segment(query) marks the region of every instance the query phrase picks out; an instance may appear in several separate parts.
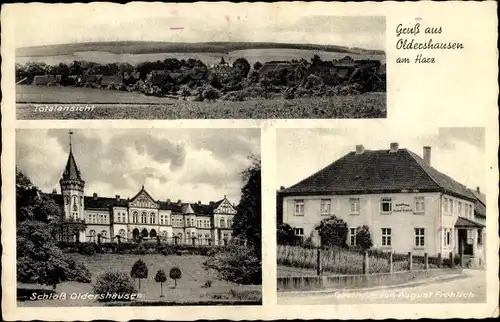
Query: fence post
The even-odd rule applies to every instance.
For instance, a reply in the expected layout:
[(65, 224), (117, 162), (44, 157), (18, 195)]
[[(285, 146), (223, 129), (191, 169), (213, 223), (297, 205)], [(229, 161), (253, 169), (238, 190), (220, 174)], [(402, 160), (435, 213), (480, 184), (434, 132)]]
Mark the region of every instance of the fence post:
[(317, 276), (321, 276), (321, 270), (322, 272), (321, 265), (321, 250), (318, 246), (317, 251)]
[(442, 257), (441, 253), (438, 253), (437, 262), (438, 268), (441, 268), (442, 264)]
[(449, 264), (450, 268), (453, 268), (454, 266), (453, 257), (453, 253), (451, 252), (449, 252)]
[(366, 251), (364, 252), (363, 261), (363, 265), (362, 269), (363, 271), (363, 275), (368, 275), (369, 273), (369, 260), (368, 251)]
[(389, 273), (391, 273), (392, 275), (393, 271), (393, 253), (391, 252), (390, 251), (388, 260), (389, 268)]
[(410, 252), (408, 252), (408, 270), (411, 271), (412, 269), (412, 253)]
[(464, 255), (462, 251), (460, 254), (460, 267), (464, 267)]
[(425, 254), (424, 252), (424, 268), (425, 270), (429, 269), (428, 255), (427, 251)]

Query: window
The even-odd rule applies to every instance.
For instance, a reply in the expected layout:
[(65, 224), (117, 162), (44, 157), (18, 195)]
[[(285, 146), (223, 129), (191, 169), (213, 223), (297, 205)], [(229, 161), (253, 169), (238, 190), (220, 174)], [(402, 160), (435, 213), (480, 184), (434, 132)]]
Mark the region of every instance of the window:
[(77, 208), (78, 206), (77, 196), (73, 196), (73, 211), (77, 211), (79, 209)]
[(444, 246), (450, 246), (452, 241), (452, 229), (450, 228), (445, 228), (444, 231)]
[(349, 228), (349, 234), (350, 242), (350, 246), (355, 246), (357, 245), (356, 234), (356, 228)]
[(350, 213), (353, 214), (359, 214), (360, 212), (360, 199), (358, 198), (351, 198), (350, 201)]
[(331, 211), (331, 200), (329, 199), (323, 199), (321, 200), (320, 213), (322, 215), (330, 215)]
[(191, 218), (191, 226), (194, 227), (195, 225), (195, 219), (193, 218)]
[(126, 231), (124, 229), (120, 229), (119, 231), (119, 235), (121, 238), (125, 238), (126, 236)]
[(392, 233), (391, 228), (382, 228), (382, 246), (391, 246), (391, 235)]
[(457, 212), (458, 210), (458, 215), (461, 216), (462, 214), (462, 202), (458, 202), (458, 207)]
[(156, 218), (155, 213), (150, 213), (150, 222), (151, 224), (155, 224), (156, 222), (155, 223), (156, 219), (155, 221)]
[(451, 200), (450, 198), (449, 202), (450, 210), (450, 214), (453, 214), (454, 209), (453, 205), (454, 207), (454, 200)]
[(162, 233), (162, 237), (166, 239), (167, 237), (168, 239), (168, 232), (167, 231), (163, 231)]
[(415, 228), (415, 247), (424, 247), (425, 245), (425, 232), (424, 228)]
[(304, 214), (304, 200), (302, 199), (298, 200), (295, 200), (295, 209), (294, 214), (297, 216), (303, 216)]
[(101, 233), (101, 237), (106, 237), (107, 235), (107, 231), (106, 230), (102, 230)]
[(141, 215), (141, 223), (146, 224), (147, 222), (147, 216), (146, 212), (142, 212)]
[(228, 228), (232, 228), (233, 220), (232, 219), (228, 219), (228, 223), (227, 221), (228, 225)]
[(425, 198), (423, 197), (415, 197), (415, 213), (425, 213)]
[(482, 245), (483, 243), (483, 237), (482, 239), (483, 235), (482, 237), (483, 232), (482, 229), (478, 229), (477, 234), (477, 243), (478, 245)]
[(221, 218), (220, 221), (220, 228), (225, 228), (225, 222), (224, 218)]
[(392, 199), (390, 198), (382, 198), (381, 201), (380, 205), (380, 209), (381, 213), (388, 213), (392, 212)]
[(96, 233), (95, 230), (90, 230), (89, 233), (89, 241), (91, 242), (95, 242)]
[(304, 228), (294, 228), (294, 233), (296, 236), (303, 237), (304, 232), (303, 229)]
[(69, 203), (69, 196), (65, 196), (64, 201), (65, 199), (65, 204), (68, 205)]
[(133, 212), (133, 223), (138, 223), (138, 212)]
[(444, 213), (448, 213), (449, 212), (448, 207), (448, 199), (445, 197), (443, 201), (444, 201)]
[(82, 196), (80, 196), (80, 204), (83, 208), (84, 204), (84, 197)]

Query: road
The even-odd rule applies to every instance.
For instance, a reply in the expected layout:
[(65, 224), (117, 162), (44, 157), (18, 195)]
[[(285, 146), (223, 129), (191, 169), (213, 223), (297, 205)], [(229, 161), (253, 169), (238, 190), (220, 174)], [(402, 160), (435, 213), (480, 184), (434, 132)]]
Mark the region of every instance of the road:
[(423, 284), (398, 288), (390, 288), (368, 291), (334, 291), (326, 293), (278, 293), (278, 304), (283, 305), (312, 305), (316, 304), (320, 305), (343, 304), (387, 304), (420, 303), (477, 303), (486, 301), (486, 275), (484, 270), (464, 270), (464, 276), (456, 279), (445, 281), (440, 281), (427, 284)]

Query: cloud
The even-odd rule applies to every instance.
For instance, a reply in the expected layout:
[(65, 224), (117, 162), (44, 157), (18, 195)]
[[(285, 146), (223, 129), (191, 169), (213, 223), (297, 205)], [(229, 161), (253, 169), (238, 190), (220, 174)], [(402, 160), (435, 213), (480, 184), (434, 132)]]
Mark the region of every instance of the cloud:
[[(241, 185), (240, 173), (248, 166), (246, 156), (260, 152), (260, 130), (217, 129), (209, 130), (120, 129), (83, 129), (73, 131), (73, 153), (86, 183), (86, 196), (95, 192), (102, 196), (113, 196), (118, 194), (123, 197), (135, 195), (142, 185), (156, 198), (165, 199), (201, 200), (203, 201), (220, 199), (224, 195), (232, 196), (232, 202), (239, 202)], [(68, 131), (56, 129), (46, 130), (23, 130), (16, 132), (16, 152), (17, 164), (42, 190), (51, 191), (54, 187), (59, 190), (58, 183), (66, 163), (69, 151)]]

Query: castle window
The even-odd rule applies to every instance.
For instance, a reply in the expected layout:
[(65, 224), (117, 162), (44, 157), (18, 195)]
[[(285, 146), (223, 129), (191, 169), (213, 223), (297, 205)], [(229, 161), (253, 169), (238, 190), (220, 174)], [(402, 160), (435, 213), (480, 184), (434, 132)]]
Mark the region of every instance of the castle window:
[(125, 238), (126, 236), (126, 231), (124, 229), (120, 229), (119, 234), (121, 238)]
[(73, 196), (73, 211), (78, 211), (78, 207), (77, 209), (78, 205), (77, 196)]
[(89, 233), (89, 242), (95, 242), (95, 238), (96, 234), (95, 230), (90, 230)]
[(146, 224), (147, 222), (147, 216), (146, 212), (142, 212), (141, 215), (141, 223)]
[(221, 218), (220, 221), (220, 228), (225, 228), (225, 222), (224, 218)]
[(64, 198), (66, 206), (67, 205), (69, 204), (69, 196), (65, 196)]
[(138, 223), (138, 212), (133, 212), (133, 223)]
[(152, 213), (150, 215), (150, 222), (151, 224), (155, 224), (155, 215), (156, 214)]
[(233, 220), (232, 219), (228, 219), (227, 225), (229, 229), (230, 228), (231, 228), (233, 224)]

